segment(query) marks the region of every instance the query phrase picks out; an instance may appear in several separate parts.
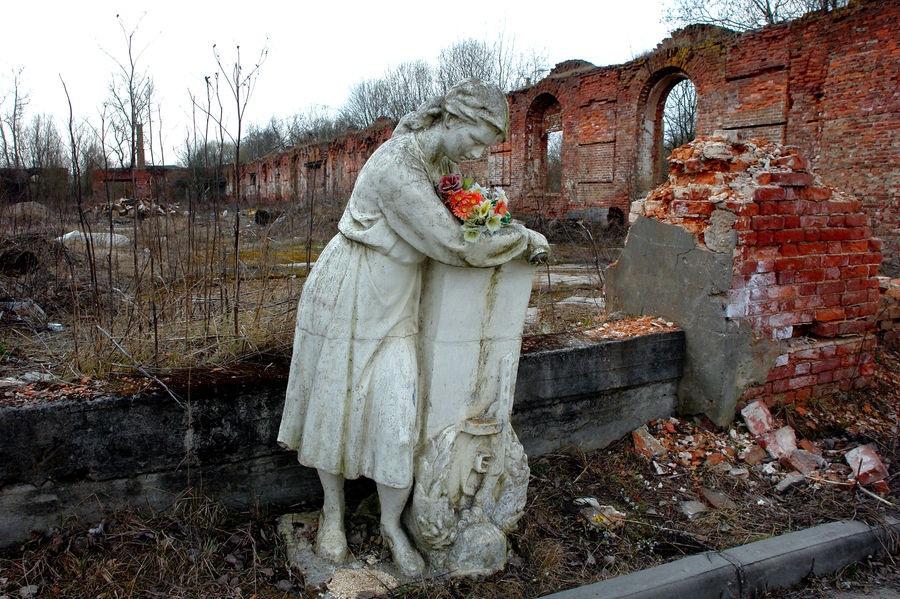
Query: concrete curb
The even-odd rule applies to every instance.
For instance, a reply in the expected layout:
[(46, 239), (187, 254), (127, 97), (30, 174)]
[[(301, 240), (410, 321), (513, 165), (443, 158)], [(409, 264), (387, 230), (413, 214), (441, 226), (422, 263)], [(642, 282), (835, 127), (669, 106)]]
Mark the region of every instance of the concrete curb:
[(554, 599), (702, 599), (735, 599), (752, 597), (764, 591), (794, 586), (810, 575), (819, 577), (828, 575), (851, 563), (882, 552), (900, 535), (900, 520), (888, 516), (883, 526), (869, 526), (861, 522), (848, 520), (830, 523), (717, 552), (710, 551), (630, 574), (545, 596)]

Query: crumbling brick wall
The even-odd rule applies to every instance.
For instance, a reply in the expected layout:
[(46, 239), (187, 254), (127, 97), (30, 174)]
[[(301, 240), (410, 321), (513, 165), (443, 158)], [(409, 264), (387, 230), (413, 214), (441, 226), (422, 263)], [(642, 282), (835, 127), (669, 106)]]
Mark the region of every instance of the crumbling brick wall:
[[(619, 207), (626, 214), (631, 203), (666, 178), (661, 158), (661, 112), (669, 89), (681, 80), (691, 79), (698, 93), (697, 134), (706, 136), (717, 130), (732, 130), (748, 138), (763, 138), (800, 147), (825, 182), (853, 193), (871, 219), (875, 235), (885, 240), (884, 254), (890, 273), (900, 269), (900, 111), (900, 3), (875, 0), (858, 0), (847, 7), (744, 33), (711, 26), (694, 25), (678, 31), (647, 54), (622, 65), (599, 67), (576, 59), (558, 64), (540, 83), (509, 93), (511, 122), (509, 140), (490, 149), (483, 160), (462, 165), (483, 183), (505, 186), (517, 212), (540, 211), (553, 218), (574, 209)], [(310, 151), (323, 159), (320, 177), (329, 192), (347, 197), (362, 162), (392, 130), (390, 125), (381, 130), (359, 132), (360, 144), (345, 136), (333, 143), (288, 150), (303, 163)], [(264, 201), (304, 198), (304, 182), (295, 189), (286, 184), (290, 170), (277, 155), (251, 166), (245, 174), (247, 196)], [(548, 132), (562, 130), (562, 186), (559, 192), (548, 189), (545, 152)]]
[[(873, 371), (874, 322), (879, 300), (878, 268), (881, 261), (881, 242), (873, 237), (860, 201), (828, 186), (811, 171), (799, 148), (757, 140), (737, 141), (737, 136), (725, 132), (684, 145), (672, 154), (668, 180), (645, 198), (632, 204), (631, 220), (647, 219), (681, 230), (691, 241), (670, 252), (647, 248), (654, 241), (628, 238), (620, 263), (612, 266), (607, 286), (610, 306), (634, 312), (638, 308), (665, 316), (686, 329), (689, 361), (681, 399), (685, 411), (708, 411), (716, 421), (729, 421), (737, 399), (763, 398), (771, 403), (802, 400), (866, 384)], [(716, 259), (700, 268), (681, 265), (681, 257), (693, 252)], [(663, 293), (648, 292), (646, 279), (653, 279)], [(712, 342), (712, 336), (721, 334), (722, 348)], [(735, 374), (712, 374), (708, 371), (733, 370)], [(656, 252), (654, 260), (648, 260), (647, 252)], [(715, 278), (715, 286), (704, 283)]]
[(878, 326), (878, 337), (884, 347), (895, 350), (900, 349), (900, 278), (879, 277), (879, 285), (881, 293), (881, 299), (876, 319)]

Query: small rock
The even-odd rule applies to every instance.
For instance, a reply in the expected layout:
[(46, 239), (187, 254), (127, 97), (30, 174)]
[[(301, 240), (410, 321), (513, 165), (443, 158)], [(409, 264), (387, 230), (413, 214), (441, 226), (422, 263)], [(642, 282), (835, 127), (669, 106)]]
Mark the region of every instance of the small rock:
[(717, 452), (709, 455), (705, 461), (705, 465), (708, 469), (724, 462), (727, 460), (726, 456), (722, 453)]
[(822, 457), (803, 449), (795, 449), (790, 455), (787, 461), (794, 468), (804, 475), (809, 475), (818, 469), (826, 466), (826, 462)]
[(775, 421), (765, 404), (760, 401), (754, 401), (742, 409), (741, 413), (749, 430), (753, 435), (758, 436), (763, 434), (775, 428)]
[(805, 477), (802, 474), (793, 473), (786, 475), (784, 479), (776, 485), (775, 491), (778, 493), (783, 493), (792, 487), (801, 484), (805, 481)]
[(796, 442), (796, 434), (793, 428), (789, 426), (784, 426), (775, 431), (769, 431), (759, 436), (760, 445), (775, 459), (779, 459), (790, 456), (791, 452), (797, 449)]
[(712, 507), (716, 509), (724, 508), (735, 509), (739, 506), (724, 493), (704, 487), (700, 489), (700, 495), (703, 500)]
[(284, 592), (290, 592), (293, 588), (293, 584), (287, 580), (282, 579), (277, 582), (275, 586), (280, 590)]
[(51, 374), (34, 371), (23, 374), (20, 377), (20, 379), (27, 382), (55, 382), (58, 380), (57, 377)]
[(749, 464), (754, 466), (760, 464), (767, 456), (766, 451), (757, 444), (752, 444), (743, 451), (740, 455), (740, 459), (741, 459)]
[(806, 439), (801, 439), (797, 444), (799, 448), (814, 454), (821, 455), (821, 449), (814, 445), (813, 443)]
[(737, 468), (733, 468), (729, 470), (728, 474), (737, 478), (745, 479), (749, 477), (749, 469), (742, 467)]
[(879, 457), (871, 445), (863, 445), (849, 451), (845, 455), (845, 459), (849, 465), (852, 471), (851, 476), (863, 484), (872, 484), (884, 480), (888, 475), (887, 470)]
[(28, 585), (20, 588), (18, 594), (21, 599), (27, 599), (36, 596), (40, 588), (36, 585)]
[(649, 432), (646, 425), (632, 431), (632, 436), (634, 444), (635, 450), (649, 457), (660, 457), (666, 455), (667, 451)]
[(270, 578), (274, 576), (274, 570), (271, 568), (265, 567), (267, 568), (261, 568), (260, 571), (265, 577)]
[(707, 508), (705, 504), (696, 500), (692, 500), (688, 501), (683, 501), (679, 503), (678, 509), (690, 519), (699, 514), (706, 512)]

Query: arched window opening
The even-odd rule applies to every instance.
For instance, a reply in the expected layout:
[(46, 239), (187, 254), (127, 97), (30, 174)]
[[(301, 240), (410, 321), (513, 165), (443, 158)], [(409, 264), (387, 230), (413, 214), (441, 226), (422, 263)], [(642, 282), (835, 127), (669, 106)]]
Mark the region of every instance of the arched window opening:
[(694, 85), (682, 70), (671, 68), (656, 73), (648, 82), (641, 96), (639, 110), (641, 117), (639, 125), (633, 198), (641, 197), (665, 180), (668, 169), (667, 159), (674, 149), (692, 140), (696, 131), (698, 96)]
[(546, 162), (547, 166), (546, 185), (546, 191), (550, 193), (560, 193), (562, 189), (562, 138), (563, 134), (562, 130), (551, 131), (547, 135), (547, 155)]
[(549, 194), (561, 193), (563, 185), (562, 177), (563, 167), (562, 160), (563, 134), (561, 105), (555, 97), (550, 94), (542, 94), (533, 101), (526, 118), (526, 185), (531, 194), (538, 196)]
[(688, 79), (679, 81), (669, 92), (664, 105), (662, 122), (663, 128), (663, 149), (661, 153), (662, 165), (661, 171), (664, 175), (668, 169), (667, 159), (675, 149), (695, 139), (697, 98), (695, 85)]

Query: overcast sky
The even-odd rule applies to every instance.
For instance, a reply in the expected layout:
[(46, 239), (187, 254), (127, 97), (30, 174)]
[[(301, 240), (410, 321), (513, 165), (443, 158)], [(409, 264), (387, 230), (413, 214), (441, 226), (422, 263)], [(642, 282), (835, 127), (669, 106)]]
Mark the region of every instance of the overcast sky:
[(667, 37), (667, 27), (660, 23), (664, 0), (572, 0), (503, 2), (460, 0), (448, 3), (412, 1), (378, 3), (319, 0), (315, 2), (224, 1), (199, 3), (189, 1), (117, 2), (94, 0), (84, 2), (36, 0), (4, 3), (2, 13), (5, 26), (0, 37), (0, 100), (11, 89), (12, 71), (22, 66), (22, 87), (29, 95), (28, 119), (38, 113), (51, 113), (61, 129), (69, 115), (59, 77), (65, 78), (77, 117), (94, 117), (108, 93), (108, 83), (117, 67), (112, 57), (126, 61), (124, 37), (117, 14), (129, 31), (136, 26), (135, 43), (139, 65), (155, 80), (154, 102), (161, 105), (168, 164), (176, 161), (171, 148), (182, 145), (191, 120), (188, 90), (203, 94), (203, 77), (216, 69), (211, 46), (217, 43), (225, 59), (232, 58), (235, 44), (240, 44), (244, 63), (252, 63), (264, 45), (269, 51), (248, 109), (248, 119), (263, 124), (272, 116), (285, 117), (316, 104), (337, 107), (343, 103), (350, 85), (362, 79), (380, 75), (387, 67), (420, 57), (433, 63), (441, 49), (458, 39), (472, 37), (493, 41), (501, 30), (522, 50), (533, 47), (545, 53), (550, 66), (568, 59), (583, 59), (600, 66), (625, 62)]

